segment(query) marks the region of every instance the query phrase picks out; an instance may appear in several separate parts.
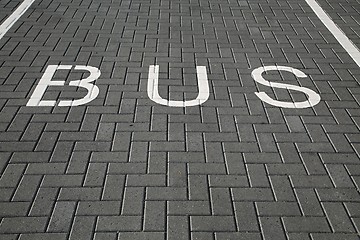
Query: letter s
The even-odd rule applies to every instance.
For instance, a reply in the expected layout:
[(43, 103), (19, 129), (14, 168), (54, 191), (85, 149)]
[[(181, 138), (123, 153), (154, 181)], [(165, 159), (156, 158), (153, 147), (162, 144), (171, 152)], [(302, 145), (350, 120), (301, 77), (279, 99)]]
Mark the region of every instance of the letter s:
[(266, 80), (262, 77), (262, 74), (267, 71), (285, 71), (293, 73), (296, 77), (303, 78), (307, 77), (307, 75), (301, 71), (297, 69), (289, 67), (283, 66), (264, 66), (253, 70), (251, 74), (252, 78), (257, 82), (261, 84), (266, 86), (278, 88), (298, 91), (302, 92), (307, 95), (308, 99), (307, 101), (299, 102), (287, 102), (275, 100), (271, 98), (264, 92), (255, 92), (256, 96), (257, 96), (263, 101), (271, 105), (279, 107), (290, 108), (308, 108), (317, 105), (321, 99), (319, 94), (310, 89), (293, 85), (280, 83), (273, 83)]

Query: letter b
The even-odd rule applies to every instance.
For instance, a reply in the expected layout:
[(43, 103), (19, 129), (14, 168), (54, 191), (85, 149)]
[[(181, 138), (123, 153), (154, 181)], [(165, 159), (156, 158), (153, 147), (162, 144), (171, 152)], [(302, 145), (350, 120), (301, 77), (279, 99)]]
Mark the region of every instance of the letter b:
[[(56, 106), (56, 100), (41, 100), (48, 86), (64, 86), (66, 81), (51, 81), (54, 75), (57, 70), (69, 70), (73, 67), (70, 65), (49, 65), (46, 69), (43, 75), (35, 89), (26, 106)], [(72, 81), (68, 85), (73, 86), (81, 87), (87, 89), (87, 93), (85, 97), (75, 100), (60, 100), (58, 106), (76, 106), (83, 105), (92, 101), (98, 96), (99, 92), (99, 88), (91, 83), (100, 77), (101, 73), (99, 69), (95, 67), (87, 66), (75, 66), (74, 70), (85, 70), (90, 72), (90, 76), (85, 79), (78, 80)]]

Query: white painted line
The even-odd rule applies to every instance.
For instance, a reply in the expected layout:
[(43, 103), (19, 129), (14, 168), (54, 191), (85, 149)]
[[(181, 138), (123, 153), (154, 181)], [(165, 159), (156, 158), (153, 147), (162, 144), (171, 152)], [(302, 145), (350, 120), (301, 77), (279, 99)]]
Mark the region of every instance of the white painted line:
[(16, 22), (27, 10), (33, 3), (36, 0), (24, 0), (24, 2), (7, 18), (0, 26), (0, 39), (2, 39), (2, 38), (7, 32)]
[(356, 45), (347, 37), (344, 33), (332, 20), (329, 16), (321, 7), (316, 1), (317, 0), (305, 0), (307, 3), (312, 9), (318, 17), (337, 40), (348, 53), (360, 68), (360, 52)]

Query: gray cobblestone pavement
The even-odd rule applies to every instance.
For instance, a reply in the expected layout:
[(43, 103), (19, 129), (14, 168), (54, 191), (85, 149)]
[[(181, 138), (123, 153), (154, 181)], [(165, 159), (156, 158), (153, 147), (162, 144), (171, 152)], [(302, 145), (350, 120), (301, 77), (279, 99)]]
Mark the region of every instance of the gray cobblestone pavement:
[[(0, 240), (39, 240), (103, 240), (149, 239), (160, 240), (232, 240), (357, 240), (360, 233), (360, 87), (360, 69), (304, 0), (100, 0), (36, 0), (0, 41)], [(251, 74), (256, 67), (277, 65), (300, 70), (308, 77), (295, 77), (294, 73), (283, 71), (268, 71), (262, 75), (267, 81), (290, 84), (310, 89), (321, 96), (321, 102), (309, 108), (289, 108), (274, 106), (261, 100), (254, 92), (265, 92), (271, 98), (284, 102), (307, 101), (307, 96), (299, 91), (266, 86), (255, 81)], [(318, 0), (334, 21), (356, 45), (360, 46), (360, 3), (355, 0)], [(196, 66), (206, 66), (210, 98), (203, 104), (190, 107), (169, 107), (154, 102), (148, 97), (149, 65), (159, 65), (159, 93), (163, 98), (180, 101), (195, 99), (198, 93)], [(59, 106), (59, 101), (78, 99), (86, 95), (86, 89), (69, 86), (70, 82), (88, 77), (87, 71), (73, 69), (79, 65), (97, 67), (102, 73), (94, 83), (99, 89), (99, 95), (92, 101), (80, 106)], [(55, 106), (26, 106), (49, 65), (71, 65), (72, 69), (58, 69), (50, 81), (65, 81), (64, 86), (48, 86), (42, 100), (57, 100)], [(0, 4), (0, 20), (4, 21), (22, 1), (2, 0)]]

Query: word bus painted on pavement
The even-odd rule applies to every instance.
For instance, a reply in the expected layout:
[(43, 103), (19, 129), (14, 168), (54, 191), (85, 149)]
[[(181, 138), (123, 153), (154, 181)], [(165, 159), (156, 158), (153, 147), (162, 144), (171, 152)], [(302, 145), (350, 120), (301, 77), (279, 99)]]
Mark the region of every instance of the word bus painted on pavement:
[[(263, 101), (271, 105), (284, 108), (308, 108), (317, 105), (321, 100), (320, 95), (312, 90), (305, 87), (300, 87), (295, 85), (279, 83), (273, 83), (264, 79), (262, 76), (263, 73), (269, 71), (287, 71), (299, 78), (304, 78), (308, 75), (297, 69), (284, 66), (265, 66), (254, 69), (251, 74), (252, 78), (258, 83), (268, 87), (292, 90), (301, 92), (307, 95), (307, 100), (300, 102), (288, 102), (275, 100), (271, 98), (264, 92), (255, 92), (256, 96), (260, 98)], [(187, 107), (200, 105), (206, 102), (209, 97), (209, 87), (206, 66), (197, 66), (198, 94), (196, 99), (184, 101), (177, 101), (164, 99), (159, 95), (158, 88), (159, 65), (150, 65), (148, 77), (147, 92), (149, 98), (156, 103), (171, 107)], [(90, 74), (87, 78), (73, 81), (71, 81), (68, 85), (84, 88), (87, 90), (86, 96), (80, 99), (74, 100), (63, 100), (59, 101), (58, 106), (78, 106), (86, 104), (96, 99), (99, 93), (99, 88), (92, 83), (100, 77), (101, 73), (97, 67), (77, 65), (74, 70), (88, 71)], [(42, 100), (48, 86), (64, 86), (66, 81), (52, 81), (56, 71), (59, 70), (68, 70), (72, 69), (73, 65), (49, 65), (36, 87), (26, 106), (56, 106), (56, 100)]]

